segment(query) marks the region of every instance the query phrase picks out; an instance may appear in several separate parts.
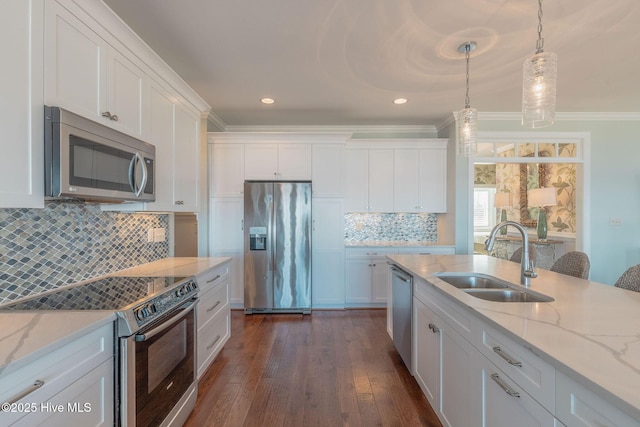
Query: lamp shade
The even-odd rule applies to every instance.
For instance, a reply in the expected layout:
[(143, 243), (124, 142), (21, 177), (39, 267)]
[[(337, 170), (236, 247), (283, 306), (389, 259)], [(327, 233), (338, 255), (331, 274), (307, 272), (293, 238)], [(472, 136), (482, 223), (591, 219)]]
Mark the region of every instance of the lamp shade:
[(494, 202), (494, 207), (499, 208), (508, 208), (512, 206), (511, 201), (511, 192), (502, 191), (501, 192), (497, 192), (495, 195)]
[(555, 188), (540, 188), (536, 189), (528, 190), (528, 196), (527, 198), (529, 207), (537, 207), (557, 205), (557, 194)]

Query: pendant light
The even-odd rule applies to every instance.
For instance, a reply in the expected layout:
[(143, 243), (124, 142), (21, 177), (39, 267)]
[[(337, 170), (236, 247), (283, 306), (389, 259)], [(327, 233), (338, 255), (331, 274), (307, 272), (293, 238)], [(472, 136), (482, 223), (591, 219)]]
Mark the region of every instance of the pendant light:
[(457, 154), (460, 156), (468, 156), (477, 151), (477, 131), (478, 125), (477, 110), (470, 107), (469, 88), (469, 64), (470, 52), (476, 49), (477, 44), (473, 41), (468, 41), (459, 46), (458, 51), (465, 53), (466, 65), (466, 85), (465, 108), (457, 113), (457, 128), (458, 132), (457, 139)]
[(538, 37), (536, 45), (536, 52), (524, 60), (523, 75), (522, 116), (522, 126), (529, 128), (539, 128), (553, 125), (555, 117), (557, 70), (557, 54), (550, 52), (544, 52), (543, 48), (544, 40), (542, 36), (542, 0), (538, 0)]

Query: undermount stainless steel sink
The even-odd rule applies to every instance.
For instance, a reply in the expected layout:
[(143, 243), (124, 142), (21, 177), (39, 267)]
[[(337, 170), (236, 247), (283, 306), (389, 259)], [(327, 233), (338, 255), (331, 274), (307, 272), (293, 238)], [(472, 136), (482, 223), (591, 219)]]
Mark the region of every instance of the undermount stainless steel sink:
[(479, 274), (471, 275), (464, 274), (464, 275), (444, 274), (442, 275), (437, 275), (438, 278), (460, 289), (490, 288), (508, 288), (508, 283), (491, 276)]
[(520, 285), (516, 285), (493, 276), (477, 273), (443, 273), (435, 275), (440, 279), (474, 297), (485, 300), (495, 302), (550, 302), (555, 300), (553, 298), (524, 288)]
[(466, 289), (463, 291), (472, 296), (485, 300), (496, 302), (550, 302), (554, 300), (553, 298), (540, 294), (531, 294), (533, 293), (518, 290), (508, 289)]

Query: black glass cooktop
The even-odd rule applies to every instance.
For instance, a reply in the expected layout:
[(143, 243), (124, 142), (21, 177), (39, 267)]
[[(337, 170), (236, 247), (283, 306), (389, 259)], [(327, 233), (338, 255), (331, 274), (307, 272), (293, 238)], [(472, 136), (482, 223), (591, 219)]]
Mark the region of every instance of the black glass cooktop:
[(85, 284), (68, 287), (10, 304), (0, 306), (0, 310), (105, 310), (120, 311), (135, 303), (140, 302), (164, 291), (179, 282), (183, 281), (187, 277), (109, 277), (90, 282)]

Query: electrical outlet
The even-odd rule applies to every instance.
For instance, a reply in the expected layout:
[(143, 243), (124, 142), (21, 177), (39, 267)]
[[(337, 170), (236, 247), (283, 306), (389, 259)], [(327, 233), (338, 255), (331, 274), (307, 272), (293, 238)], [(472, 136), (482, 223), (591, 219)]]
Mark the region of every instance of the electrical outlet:
[(610, 220), (610, 225), (613, 226), (621, 226), (623, 223), (622, 218), (615, 218), (611, 217)]
[(157, 242), (161, 242), (165, 241), (166, 236), (166, 232), (165, 228), (155, 228), (154, 231), (154, 241)]
[(147, 234), (147, 242), (154, 242), (154, 228), (149, 228)]

